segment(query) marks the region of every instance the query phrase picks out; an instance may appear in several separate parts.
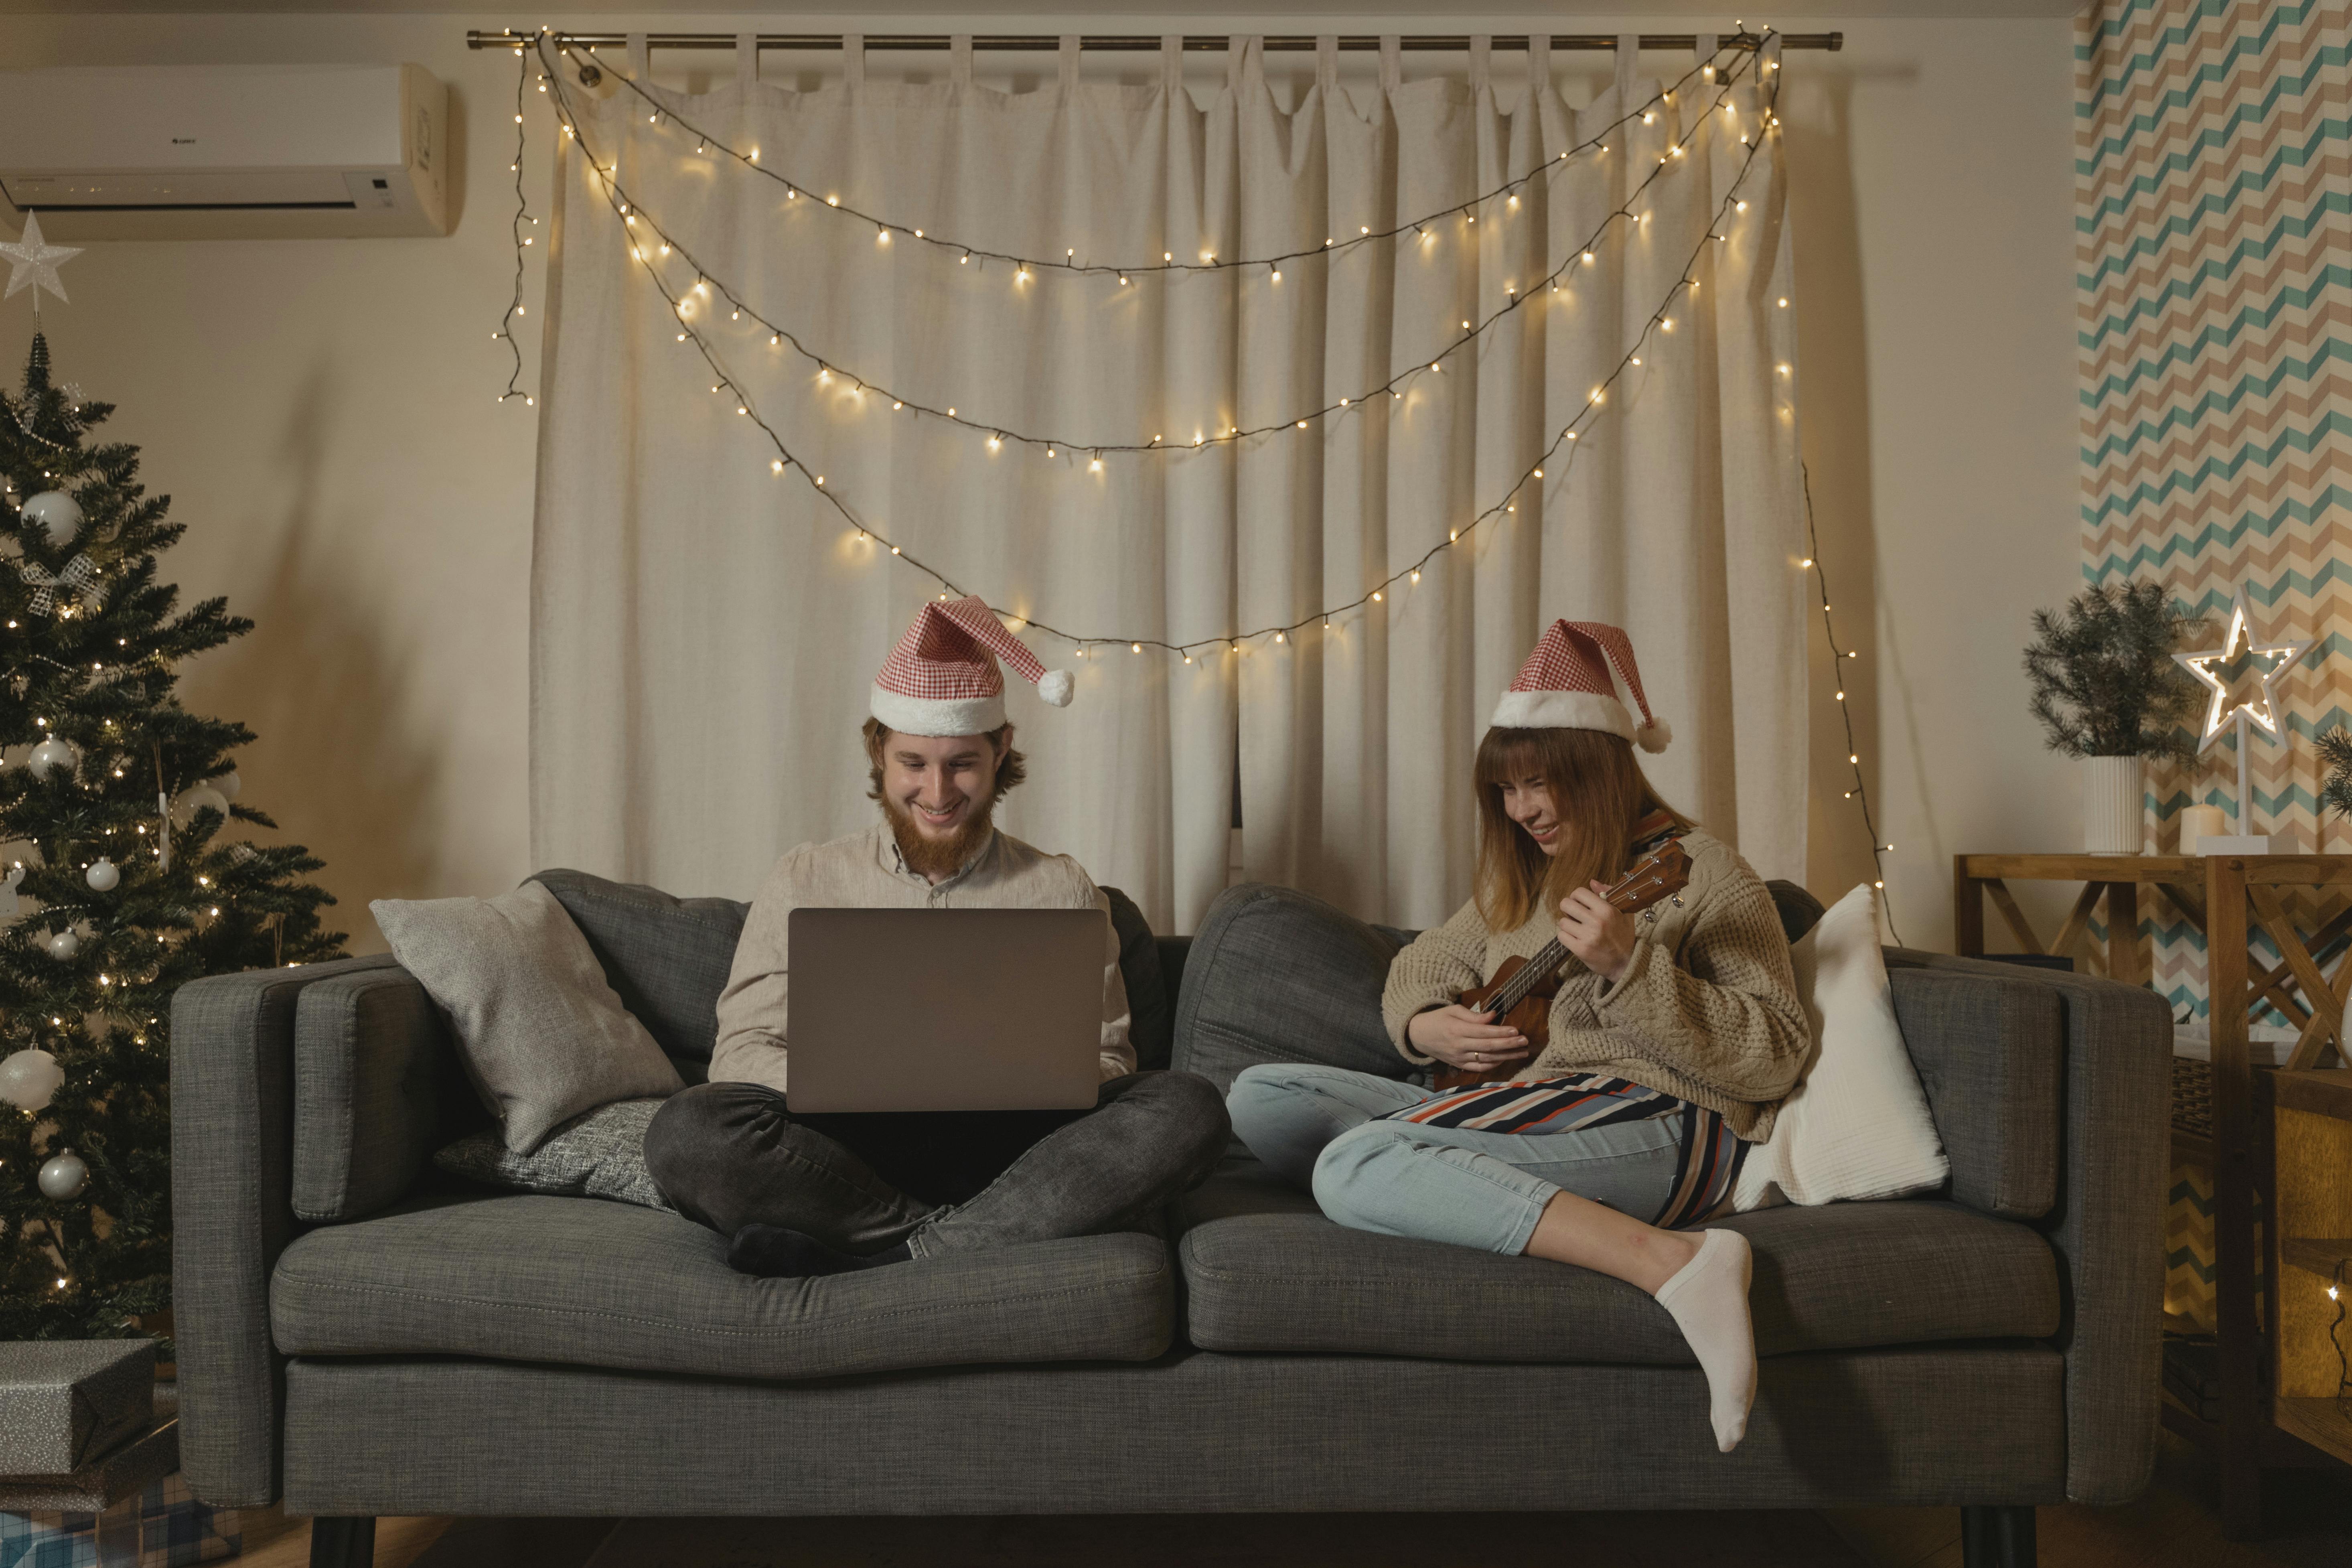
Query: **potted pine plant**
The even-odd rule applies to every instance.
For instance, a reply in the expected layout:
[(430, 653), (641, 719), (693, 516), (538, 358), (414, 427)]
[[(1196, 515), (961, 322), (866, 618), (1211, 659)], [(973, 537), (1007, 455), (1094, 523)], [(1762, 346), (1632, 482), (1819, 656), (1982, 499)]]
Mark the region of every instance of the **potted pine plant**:
[(2145, 763), (2148, 758), (2193, 759), (2183, 728), (2197, 709), (2200, 689), (2169, 657), (2204, 628), (2201, 620), (2177, 608), (2160, 583), (2095, 584), (2086, 588), (2058, 611), (2040, 610), (2032, 616), (2036, 639), (2024, 649), (2023, 663), (2032, 686), (2031, 710), (2044, 727), (2050, 748), (2083, 761), (2084, 850), (2091, 853), (2137, 854), (2143, 844)]

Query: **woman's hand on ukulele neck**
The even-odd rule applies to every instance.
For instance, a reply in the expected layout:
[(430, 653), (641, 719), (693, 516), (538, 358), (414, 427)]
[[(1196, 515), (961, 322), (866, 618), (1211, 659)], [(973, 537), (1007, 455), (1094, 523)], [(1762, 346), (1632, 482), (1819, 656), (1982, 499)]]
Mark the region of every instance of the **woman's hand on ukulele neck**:
[(1633, 956), (1635, 931), (1631, 918), (1604, 900), (1607, 885), (1595, 880), (1586, 889), (1574, 890), (1561, 903), (1556, 927), (1560, 942), (1589, 969), (1612, 984), (1622, 978)]
[(1495, 1023), (1490, 1015), (1476, 1012), (1456, 1004), (1413, 1015), (1406, 1026), (1406, 1038), (1416, 1049), (1452, 1067), (1481, 1074), (1518, 1064), (1529, 1055), (1529, 1042), (1514, 1027)]

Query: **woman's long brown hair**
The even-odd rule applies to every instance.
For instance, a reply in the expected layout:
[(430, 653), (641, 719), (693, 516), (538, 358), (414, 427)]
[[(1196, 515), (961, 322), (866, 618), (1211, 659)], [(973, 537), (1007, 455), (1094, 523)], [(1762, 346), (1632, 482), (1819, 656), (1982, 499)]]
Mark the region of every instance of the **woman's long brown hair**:
[[(1607, 731), (1564, 728), (1523, 729), (1490, 727), (1477, 751), (1475, 773), (1480, 824), (1480, 842), (1475, 878), (1475, 903), (1490, 931), (1517, 931), (1539, 910), (1550, 910), (1573, 889), (1596, 879), (1613, 883), (1628, 868), (1631, 830), (1645, 816), (1663, 810), (1684, 829), (1694, 824), (1662, 800), (1643, 774), (1628, 741)], [(1504, 784), (1538, 778), (1546, 782), (1564, 834), (1559, 854), (1550, 857), (1503, 810)]]

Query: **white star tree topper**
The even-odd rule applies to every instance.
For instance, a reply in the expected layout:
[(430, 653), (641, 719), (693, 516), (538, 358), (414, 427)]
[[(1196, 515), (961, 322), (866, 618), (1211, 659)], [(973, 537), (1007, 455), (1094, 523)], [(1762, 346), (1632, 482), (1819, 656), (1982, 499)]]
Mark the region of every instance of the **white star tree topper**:
[(46, 289), (63, 301), (68, 300), (57, 270), (61, 264), (81, 254), (83, 247), (63, 247), (47, 245), (41, 235), (37, 213), (27, 213), (21, 239), (15, 243), (0, 243), (0, 257), (7, 258), (12, 267), (9, 281), (0, 299), (10, 298), (27, 287), (33, 288), (35, 314), (38, 317), (40, 290)]
[[(2219, 648), (2175, 654), (2171, 658), (2211, 693), (2198, 746), (2201, 754), (2227, 730), (2235, 729), (2238, 776), (2237, 812), (2239, 834), (2247, 834), (2252, 805), (2249, 782), (2249, 754), (2252, 728), (2258, 727), (2273, 741), (2284, 738), (2277, 686), (2315, 645), (2313, 639), (2290, 639), (2272, 645), (2259, 645), (2251, 629), (2245, 587), (2242, 584), (2233, 592), (2232, 611), (2222, 645)], [(2260, 685), (2258, 698), (2231, 702), (2232, 679), (2221, 667), (2233, 664), (2242, 656), (2252, 664)]]

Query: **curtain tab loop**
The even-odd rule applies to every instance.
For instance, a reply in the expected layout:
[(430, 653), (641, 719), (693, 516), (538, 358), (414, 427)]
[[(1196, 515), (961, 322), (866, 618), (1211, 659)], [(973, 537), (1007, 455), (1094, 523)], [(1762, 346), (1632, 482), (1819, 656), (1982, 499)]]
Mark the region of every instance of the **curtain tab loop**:
[(1469, 40), (1469, 86), (1474, 99), (1487, 92), (1491, 86), (1491, 35), (1472, 35)]
[[(1702, 68), (1714, 67), (1719, 48), (1718, 35), (1712, 33), (1695, 34), (1695, 54), (1696, 61)], [(1702, 82), (1707, 86), (1715, 86), (1721, 79), (1723, 71), (1718, 68), (1712, 69), (1702, 69)]]
[(1530, 106), (1539, 104), (1542, 95), (1550, 89), (1552, 83), (1550, 50), (1552, 37), (1548, 31), (1530, 31), (1528, 40), (1528, 55)]
[(866, 52), (863, 35), (856, 33), (844, 33), (841, 42), (845, 86), (855, 89), (863, 89), (866, 78)]
[(647, 35), (642, 31), (625, 35), (625, 49), (629, 76), (642, 85), (650, 86), (650, 51)]
[(1380, 82), (1384, 92), (1393, 92), (1402, 86), (1402, 61), (1401, 37), (1397, 35), (1385, 35), (1380, 37)]
[(1263, 37), (1229, 36), (1228, 53), (1228, 89), (1239, 96), (1245, 80), (1255, 80), (1263, 85)]
[(1161, 43), (1162, 84), (1164, 90), (1171, 94), (1181, 89), (1183, 34), (1162, 35)]
[(747, 90), (756, 87), (759, 81), (759, 53), (758, 34), (747, 33), (736, 36), (736, 74), (738, 88)]
[(1080, 40), (1078, 35), (1062, 35), (1058, 39), (1059, 89), (1066, 97), (1075, 93), (1078, 86), (1079, 75)]
[(1337, 35), (1318, 35), (1316, 38), (1317, 58), (1317, 79), (1318, 89), (1328, 95), (1337, 88), (1339, 67), (1339, 39)]
[(1635, 78), (1639, 60), (1640, 42), (1638, 34), (1622, 34), (1618, 37), (1614, 55), (1615, 90), (1617, 99), (1616, 116), (1622, 117), (1631, 113), (1634, 108), (1633, 98)]
[(950, 75), (951, 84), (959, 89), (969, 89), (972, 83), (972, 37), (969, 35), (951, 35), (950, 45)]

